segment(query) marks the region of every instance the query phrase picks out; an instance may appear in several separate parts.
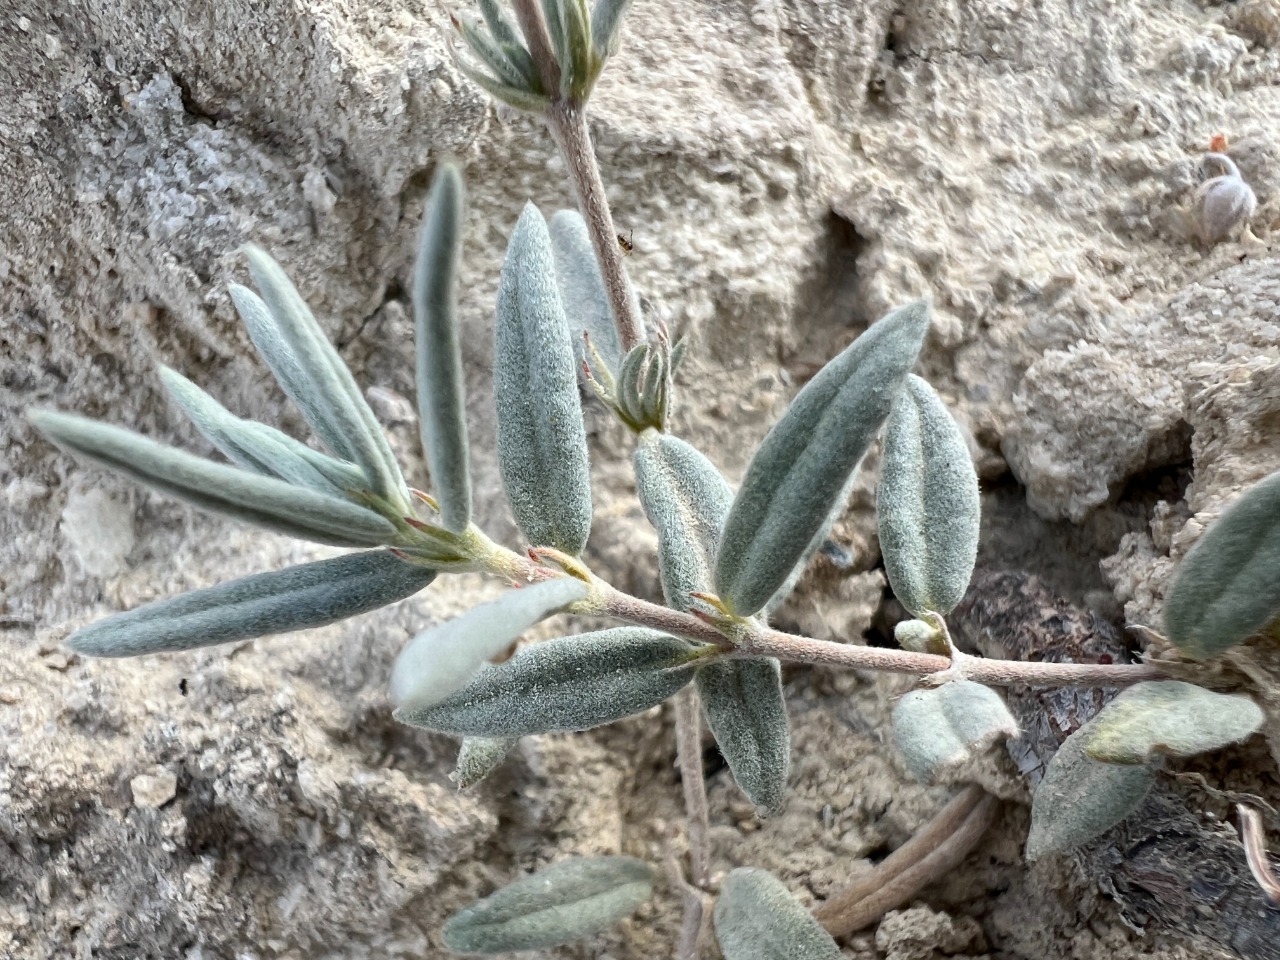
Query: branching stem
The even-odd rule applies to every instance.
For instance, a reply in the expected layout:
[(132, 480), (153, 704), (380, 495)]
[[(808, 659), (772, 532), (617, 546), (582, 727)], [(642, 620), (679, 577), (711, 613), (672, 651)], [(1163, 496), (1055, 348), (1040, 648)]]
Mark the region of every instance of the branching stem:
[[(749, 656), (769, 656), (787, 662), (926, 676), (948, 672), (958, 677), (993, 686), (1020, 685), (1038, 687), (1086, 686), (1119, 687), (1166, 676), (1155, 664), (1080, 664), (1005, 660), (970, 656), (953, 659), (947, 656), (826, 641), (777, 631), (749, 620), (735, 622), (736, 644), (710, 623), (695, 616), (625, 594), (601, 580), (595, 580), (589, 612), (676, 635), (697, 642), (715, 645), (728, 652)], [(558, 571), (500, 547), (488, 560), (489, 571), (517, 583), (534, 582), (561, 575)]]

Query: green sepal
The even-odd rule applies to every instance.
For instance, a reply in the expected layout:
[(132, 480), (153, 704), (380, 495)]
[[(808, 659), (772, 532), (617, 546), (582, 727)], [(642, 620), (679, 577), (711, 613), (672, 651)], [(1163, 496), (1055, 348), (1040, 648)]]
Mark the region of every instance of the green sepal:
[(583, 581), (564, 577), (508, 591), (494, 600), (474, 607), (461, 616), (422, 631), (402, 650), (393, 668), (390, 683), (392, 701), (403, 710), (420, 710), (437, 704), (472, 680), (486, 662), (506, 651), (521, 634), (543, 619), (586, 597), (590, 590)]
[(511, 238), (501, 276), (497, 312), (494, 381), (497, 414), (499, 466), (508, 498), (519, 526), (532, 545), (552, 547), (575, 557), (584, 548), (591, 526), (591, 496), (587, 445), (568, 326), (560, 300), (549, 233), (541, 215), (531, 203), (525, 208)]
[(696, 646), (657, 631), (636, 627), (623, 627), (541, 642), (524, 649), (509, 661), (482, 671), (470, 684), (437, 705), (419, 710), (396, 710), (395, 719), (411, 725), (460, 736), (510, 737), (590, 729), (646, 710), (666, 700), (692, 680), (699, 661), (716, 649), (709, 646)]
[(66, 644), (79, 654), (104, 657), (124, 657), (189, 649), (323, 626), (400, 601), (431, 584), (437, 572), (403, 562), (386, 551), (367, 551), (290, 567), (278, 571), (254, 575), (155, 602), (103, 619), (72, 634)]
[(690, 594), (711, 591), (711, 565), (733, 496), (731, 488), (717, 469), (700, 451), (679, 438), (652, 430), (641, 433), (633, 458), (638, 495), (647, 518), (657, 533), (660, 576), (667, 605), (684, 612), (690, 609)]
[(731, 871), (721, 889), (714, 913), (715, 931), (725, 960), (841, 960), (842, 954), (834, 940), (810, 913), (792, 896), (783, 883), (767, 871), (757, 868), (738, 868)]
[(921, 377), (909, 375), (886, 424), (877, 501), (879, 537), (886, 575), (897, 599), (916, 617), (930, 611), (943, 615), (951, 611), (965, 596), (976, 558), (980, 528), (980, 502), (977, 476), (963, 435), (935, 390)]
[(414, 273), (413, 302), (417, 356), (417, 392), (423, 446), (444, 528), (459, 534), (470, 524), (472, 505), (468, 437), (465, 419), (465, 398), (456, 313), (456, 292), (464, 203), (464, 188), (461, 174), (454, 164), (444, 164), (437, 174), (426, 202), (418, 257)]
[(920, 349), (929, 324), (928, 309), (922, 301), (894, 311), (870, 327), (807, 384), (757, 449), (732, 507), (716, 561), (714, 590), (732, 613), (746, 617), (762, 609), (785, 582), (833, 511), (862, 457), (889, 412)]
[(652, 893), (655, 871), (642, 861), (625, 856), (578, 857), (552, 864), (506, 886), (452, 916), (442, 929), (445, 946), (454, 953), (480, 955), (549, 948), (589, 937), (606, 930), (634, 912)]
[(697, 671), (696, 682), (708, 724), (736, 782), (748, 798), (767, 816), (777, 812), (785, 796), (790, 760), (791, 741), (788, 716), (782, 686), (779, 660), (770, 658), (721, 659)]
[(1175, 579), (1165, 598), (1164, 617), (1168, 637), (1184, 655), (1199, 660), (1213, 657), (1263, 629), (1280, 614), (1280, 490), (1280, 471), (1273, 473), (1243, 493), (1200, 538), (1179, 565)]
[(211, 461), (161, 444), (128, 430), (75, 415), (43, 410), (30, 410), (27, 418), (58, 445), (88, 458), (162, 492), (178, 497), (199, 507), (298, 538), (338, 546), (375, 546), (395, 542), (398, 531), (387, 519), (352, 502), (255, 473)]
[(235, 284), (228, 288), (256, 346), (285, 390), (332, 452), (360, 466), (368, 477), (373, 491), (400, 509), (408, 510), (409, 494), (388, 441), (344, 361), (330, 343), (302, 297), (276, 261), (252, 243), (242, 248), (262, 298)]
[(1149, 681), (1138, 683), (1122, 691), (1096, 715), (1091, 724), (1091, 734), (1085, 744), (1085, 753), (1094, 760), (1119, 764), (1141, 764), (1165, 755), (1187, 757), (1228, 746), (1246, 739), (1260, 729), (1265, 719), (1262, 709), (1247, 696), (1216, 693), (1183, 681)]
[(1035, 861), (1050, 853), (1069, 852), (1099, 837), (1136, 810), (1155, 782), (1159, 761), (1143, 764), (1112, 764), (1091, 759), (1084, 750), (1094, 730), (1092, 719), (1064, 741), (1052, 758), (1033, 796), (1031, 826), (1025, 850), (1026, 860)]
[(966, 680), (952, 680), (936, 688), (911, 691), (903, 696), (894, 707), (892, 720), (895, 742), (911, 775), (922, 782), (932, 782), (940, 771), (959, 765), (998, 740), (1018, 735), (1019, 727), (1004, 701), (997, 692), (981, 684)]
[(454, 770), (450, 775), (450, 779), (458, 785), (459, 789), (466, 790), (476, 786), (497, 769), (519, 742), (519, 738), (510, 737), (504, 738), (467, 737), (462, 740)]

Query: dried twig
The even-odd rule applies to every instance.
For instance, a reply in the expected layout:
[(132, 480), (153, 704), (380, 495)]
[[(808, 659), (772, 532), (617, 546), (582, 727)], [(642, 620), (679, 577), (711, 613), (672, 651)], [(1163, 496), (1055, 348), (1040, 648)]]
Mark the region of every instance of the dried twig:
[(815, 911), (815, 918), (836, 938), (844, 937), (876, 921), (886, 912), (906, 903), (925, 887), (956, 867), (972, 849), (992, 822), (999, 801), (978, 785), (969, 785), (949, 801), (933, 819), (867, 875), (831, 898)]
[(1243, 804), (1237, 804), (1237, 810), (1240, 820), (1242, 839), (1247, 862), (1251, 873), (1270, 901), (1280, 907), (1280, 880), (1267, 854), (1264, 829), (1261, 815), (1255, 810)]

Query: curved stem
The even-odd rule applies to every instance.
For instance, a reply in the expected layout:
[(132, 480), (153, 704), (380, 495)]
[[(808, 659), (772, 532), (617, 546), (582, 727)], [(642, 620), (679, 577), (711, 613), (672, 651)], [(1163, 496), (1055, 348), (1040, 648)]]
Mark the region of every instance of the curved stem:
[(548, 127), (563, 157), (598, 260), (624, 354), (645, 339), (644, 327), (635, 306), (636, 302), (624, 265), (604, 186), (592, 145), (583, 105), (559, 97), (545, 114)]
[(833, 937), (845, 937), (879, 919), (883, 914), (908, 902), (923, 889), (959, 865), (981, 838), (993, 820), (999, 801), (978, 785), (969, 785), (949, 801), (933, 819), (868, 874), (831, 898), (814, 912), (815, 917)]

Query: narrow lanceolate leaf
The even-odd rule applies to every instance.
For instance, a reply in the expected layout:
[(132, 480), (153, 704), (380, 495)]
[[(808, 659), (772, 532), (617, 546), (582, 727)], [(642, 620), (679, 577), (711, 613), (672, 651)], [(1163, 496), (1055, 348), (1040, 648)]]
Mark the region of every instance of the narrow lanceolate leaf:
[(789, 598), (803, 577), (810, 563), (828, 539), (832, 530), (843, 514), (854, 486), (858, 478), (856, 471), (849, 475), (845, 485), (836, 498), (829, 513), (788, 575), (764, 606), (763, 611), (766, 616), (770, 616)]
[(396, 710), (395, 719), (415, 726), (461, 736), (512, 737), (544, 733), (585, 730), (649, 709), (676, 693), (692, 679), (699, 660), (713, 651), (711, 647), (698, 647), (660, 632), (638, 627), (623, 627), (543, 642), (527, 648), (508, 661), (482, 671), (470, 684), (439, 704), (421, 710)]
[(214, 462), (163, 445), (127, 430), (78, 416), (48, 411), (30, 411), (28, 416), (37, 427), (59, 445), (161, 491), (191, 502), (199, 507), (295, 537), (338, 546), (373, 546), (394, 542), (398, 532), (389, 521), (370, 510), (343, 499)]
[(592, 362), (593, 357), (584, 352), (583, 331), (587, 333), (592, 344), (612, 375), (617, 374), (622, 352), (608, 296), (585, 222), (576, 210), (560, 210), (551, 217), (549, 229), (554, 251), (557, 279), (572, 342), (579, 362)]
[(502, 46), (493, 37), (474, 25), (465, 17), (457, 17), (454, 23), (473, 54), (504, 84), (518, 88), (527, 86), (528, 79), (505, 52)]
[(590, 588), (580, 580), (560, 578), (509, 591), (493, 601), (476, 606), (464, 615), (423, 631), (406, 646), (397, 659), (392, 672), (390, 685), (392, 701), (403, 710), (418, 710), (438, 703), (470, 682), (485, 662), (505, 652), (522, 633), (544, 618), (587, 596)]
[(768, 872), (757, 868), (739, 868), (731, 871), (722, 888), (714, 912), (715, 932), (725, 960), (840, 960), (842, 954), (834, 940), (778, 879)]
[(1069, 737), (1053, 756), (1033, 797), (1031, 827), (1025, 851), (1027, 861), (1034, 861), (1050, 853), (1068, 852), (1100, 836), (1137, 809), (1155, 781), (1158, 761), (1147, 764), (1113, 764), (1093, 760), (1084, 751), (1093, 730), (1091, 720)]
[(744, 617), (759, 611), (782, 586), (831, 513), (866, 450), (888, 414), (918, 353), (929, 325), (928, 310), (921, 301), (895, 311), (874, 324), (820, 371), (795, 398), (784, 416), (767, 435), (751, 461), (727, 521), (715, 568), (716, 593), (732, 612)]
[(721, 531), (733, 497), (732, 490), (714, 465), (693, 446), (673, 436), (650, 429), (641, 434), (633, 458), (639, 498), (648, 519), (657, 533), (660, 575), (667, 605), (686, 612), (690, 609), (690, 594), (711, 590), (712, 560), (718, 547)]
[(652, 893), (655, 872), (641, 860), (621, 856), (571, 858), (546, 867), (503, 888), (452, 916), (442, 929), (446, 948), (457, 953), (482, 955), (547, 948), (589, 937), (609, 928), (635, 911)]
[(384, 551), (368, 551), (286, 568), (280, 571), (250, 576), (152, 603), (87, 626), (72, 635), (67, 644), (78, 653), (94, 656), (121, 657), (188, 649), (323, 626), (397, 602), (431, 584), (437, 573), (402, 561)]
[(472, 503), (463, 380), (456, 314), (457, 271), (460, 254), (464, 195), (462, 177), (455, 165), (443, 165), (428, 196), (414, 278), (413, 299), (417, 353), (417, 383), (419, 412), (425, 455), (444, 527), (460, 534), (470, 524)]
[(999, 740), (1018, 734), (1018, 725), (1000, 695), (990, 688), (972, 681), (958, 680), (948, 682), (937, 688), (911, 691), (900, 699), (893, 710), (892, 719), (895, 741), (909, 772), (919, 780), (930, 782), (942, 771), (961, 764)]
[(251, 244), (243, 248), (262, 299), (235, 284), (228, 288), (254, 342), (280, 382), (331, 451), (359, 465), (367, 475), (374, 492), (407, 512), (408, 494), (397, 463), (384, 434), (343, 360), (332, 346), (299, 293), (277, 263), (261, 249)]
[(1168, 636), (1183, 654), (1199, 660), (1212, 657), (1261, 630), (1280, 613), (1280, 557), (1280, 472), (1275, 472), (1249, 489), (1206, 531), (1183, 560), (1165, 602), (1164, 617)]
[(265, 425), (238, 418), (190, 380), (165, 365), (160, 367), (161, 379), (172, 396), (204, 436), (221, 452), (238, 465), (248, 470), (336, 496), (343, 496), (348, 489), (361, 489), (367, 486), (362, 473), (357, 473), (356, 486), (341, 486), (314, 465), (311, 459), (297, 452), (297, 441)]
[(1109, 763), (1132, 764), (1145, 763), (1162, 755), (1185, 757), (1221, 748), (1246, 739), (1260, 728), (1265, 718), (1262, 709), (1248, 697), (1218, 693), (1181, 681), (1150, 681), (1136, 684), (1124, 690), (1093, 719), (1091, 735), (1085, 744), (1085, 753), (1093, 759)]
[(886, 428), (877, 501), (879, 536), (888, 581), (901, 604), (917, 617), (928, 611), (946, 615), (961, 601), (966, 593), (976, 558), (980, 526), (980, 503), (977, 477), (965, 439), (940, 398), (925, 380), (910, 374), (892, 410)]
[(529, 542), (577, 555), (586, 543), (591, 523), (591, 497), (586, 438), (567, 323), (558, 292), (550, 238), (541, 213), (530, 203), (525, 209), (510, 240), (507, 257), (502, 270), (497, 312), (494, 380), (497, 410), (499, 463), (504, 485), (516, 519)]
[(591, 15), (592, 37), (592, 45), (597, 58), (606, 59), (615, 55), (620, 45), (622, 19), (632, 0), (597, 0)]
[(698, 670), (696, 681), (708, 724), (737, 783), (747, 797), (767, 816), (777, 812), (785, 796), (790, 757), (789, 721), (781, 683), (779, 662), (771, 657), (717, 661)]
[(455, 769), (450, 775), (450, 779), (457, 783), (460, 789), (466, 790), (480, 783), (499, 767), (510, 752), (519, 742), (519, 738), (465, 737), (461, 743)]

